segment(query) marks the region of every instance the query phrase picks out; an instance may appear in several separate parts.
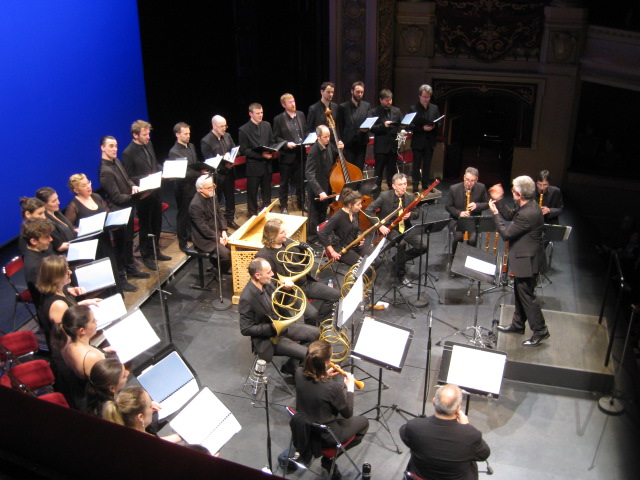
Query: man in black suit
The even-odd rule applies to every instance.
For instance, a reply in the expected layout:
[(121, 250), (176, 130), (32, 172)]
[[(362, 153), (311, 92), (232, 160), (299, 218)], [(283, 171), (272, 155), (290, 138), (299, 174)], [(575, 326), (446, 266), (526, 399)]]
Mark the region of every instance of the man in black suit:
[[(308, 238), (310, 242), (317, 242), (318, 238), (317, 233), (317, 227), (326, 220), (328, 204), (332, 201), (328, 198), (332, 193), (329, 181), (330, 173), (338, 154), (336, 147), (330, 142), (331, 136), (329, 128), (323, 125), (319, 125), (316, 130), (317, 140), (309, 152), (305, 173), (307, 178), (310, 201), (309, 223), (308, 230)], [(343, 142), (338, 142), (338, 148), (344, 148)]]
[[(205, 160), (220, 155), (226, 160), (230, 160), (230, 151), (236, 146), (231, 136), (227, 131), (228, 127), (226, 119), (219, 115), (214, 115), (211, 120), (212, 126), (212, 130), (206, 135), (202, 139), (200, 143), (201, 152)], [(215, 173), (216, 188), (219, 202), (224, 196), (225, 214), (225, 218), (228, 226), (235, 229), (240, 227), (235, 221), (235, 174), (232, 163), (228, 161), (221, 161)]]
[(410, 108), (410, 112), (416, 112), (416, 116), (412, 122), (412, 127), (413, 135), (411, 141), (411, 147), (413, 154), (413, 164), (412, 171), (413, 191), (418, 192), (420, 178), (422, 181), (422, 190), (426, 189), (430, 183), (430, 169), (433, 151), (437, 143), (436, 134), (440, 126), (440, 122), (433, 123), (440, 115), (438, 107), (430, 102), (433, 91), (431, 86), (425, 84), (418, 88), (419, 102)]
[(279, 152), (280, 184), (279, 196), (281, 213), (288, 214), (288, 196), (291, 186), (295, 187), (298, 208), (302, 211), (304, 204), (304, 191), (302, 187), (302, 161), (303, 149), (302, 142), (305, 136), (306, 117), (303, 112), (296, 110), (296, 104), (293, 95), (286, 93), (281, 96), (280, 101), (284, 111), (275, 117), (273, 123), (273, 131), (276, 142), (287, 141), (286, 147)]
[(323, 125), (327, 126), (326, 110), (328, 109), (332, 112), (337, 112), (338, 106), (335, 102), (332, 101), (334, 95), (335, 85), (333, 82), (323, 82), (320, 87), (321, 99), (317, 102), (310, 106), (306, 118), (306, 135), (316, 130), (318, 126)]
[[(541, 209), (534, 200), (535, 184), (529, 176), (520, 176), (513, 180), (512, 194), (517, 208), (508, 209), (504, 201), (504, 191), (500, 185), (496, 185), (489, 190), (491, 198), (489, 204), (498, 231), (503, 240), (509, 241), (509, 269), (514, 275), (515, 309), (511, 324), (497, 326), (499, 332), (524, 334), (526, 320), (534, 334), (531, 338), (523, 342), (523, 346), (539, 346), (543, 340), (547, 339), (550, 335), (535, 294), (535, 280), (538, 273), (545, 270), (546, 262), (543, 249), (543, 217)], [(512, 222), (506, 228), (500, 216)]]
[(477, 461), (485, 461), (490, 456), (490, 448), (482, 437), (482, 433), (471, 425), (461, 406), (463, 397), (459, 387), (448, 384), (438, 388), (433, 399), (435, 415), (428, 417), (420, 417), (412, 419), (400, 428), (400, 438), (412, 450), (407, 470), (425, 479), (456, 480), (478, 480)]
[(550, 172), (547, 170), (542, 170), (536, 178), (536, 200), (541, 208), (544, 218), (544, 223), (549, 224), (560, 225), (559, 217), (563, 212), (564, 208), (561, 190), (557, 187), (550, 185)]
[(259, 358), (271, 362), (274, 355), (287, 356), (291, 357), (282, 368), (284, 373), (294, 374), (298, 359), (301, 361), (305, 359), (308, 344), (318, 339), (319, 335), (317, 327), (294, 322), (280, 334), (278, 343), (273, 343), (270, 339), (277, 336), (271, 317), (277, 317), (272, 307), (272, 295), (275, 289), (271, 281), (274, 274), (268, 261), (259, 257), (255, 257), (248, 266), (250, 280), (244, 288), (239, 299), (238, 310), (240, 317), (239, 324), (242, 335), (251, 337), (252, 345)]
[[(111, 136), (103, 136), (100, 142), (100, 146), (102, 154), (99, 170), (99, 181), (106, 194), (106, 198), (110, 211), (125, 209), (135, 205), (134, 195), (138, 193), (138, 186), (131, 180), (117, 156), (118, 147), (116, 139)], [(137, 286), (127, 282), (127, 278), (149, 278), (150, 274), (139, 270), (134, 260), (133, 249), (134, 230), (133, 225), (133, 215), (131, 215), (126, 226), (113, 230), (113, 237), (116, 260), (116, 267), (120, 281), (121, 288), (125, 291), (132, 292), (137, 291)], [(150, 193), (144, 192), (141, 196), (141, 198)]]
[(339, 105), (337, 115), (336, 121), (341, 140), (345, 143), (344, 151), (345, 159), (359, 168), (363, 171), (366, 151), (369, 140), (368, 130), (363, 130), (359, 128), (368, 115), (371, 108), (370, 104), (362, 99), (364, 95), (364, 82), (358, 81), (352, 84), (351, 93), (351, 99)]
[[(367, 215), (374, 215), (381, 219), (385, 218), (401, 205), (404, 210), (413, 200), (413, 196), (407, 192), (407, 176), (402, 173), (396, 173), (392, 178), (391, 189), (383, 192), (364, 210)], [(405, 278), (406, 262), (419, 256), (426, 251), (426, 241), (423, 240), (421, 245), (421, 235), (408, 235), (397, 245), (397, 253), (392, 262), (397, 268), (397, 280), (407, 286), (412, 286)], [(388, 226), (396, 219), (394, 217), (378, 228), (379, 233), (392, 240), (413, 226), (411, 221), (418, 219), (418, 213), (415, 209), (408, 213), (402, 212), (403, 220), (391, 231)]]
[[(151, 270), (158, 270), (154, 258), (154, 241), (157, 259), (161, 261), (168, 261), (172, 258), (160, 252), (159, 241), (162, 224), (162, 206), (160, 189), (156, 189), (143, 198), (141, 197), (136, 205), (136, 209), (139, 220), (139, 249), (145, 266)], [(141, 120), (136, 120), (131, 127), (132, 140), (122, 153), (122, 163), (130, 179), (139, 187), (140, 179), (154, 173), (163, 170), (156, 158), (153, 146), (150, 140), (151, 123)]]
[(261, 188), (263, 206), (268, 206), (271, 202), (272, 161), (273, 153), (269, 151), (258, 152), (253, 149), (257, 147), (274, 145), (274, 138), (271, 125), (263, 119), (264, 114), (262, 105), (253, 102), (249, 107), (250, 120), (239, 129), (240, 154), (246, 156), (247, 194), (247, 207), (249, 216), (258, 215), (258, 188)]
[(378, 118), (375, 125), (371, 128), (371, 132), (375, 135), (374, 145), (375, 171), (379, 189), (381, 186), (383, 173), (386, 166), (386, 175), (388, 187), (391, 188), (393, 175), (397, 172), (398, 143), (397, 140), (398, 125), (402, 118), (402, 113), (399, 108), (392, 106), (393, 100), (393, 95), (391, 91), (387, 89), (380, 90), (379, 99), (380, 105), (375, 108), (371, 111), (370, 116)]
[[(219, 256), (221, 273), (227, 274), (231, 266), (231, 253), (228, 246), (227, 227), (224, 217), (217, 203), (217, 209), (214, 213), (213, 198), (215, 194), (215, 186), (212, 179), (209, 175), (201, 175), (196, 182), (196, 192), (189, 206), (189, 214), (191, 222), (191, 233), (194, 246), (199, 251), (210, 253), (216, 252)], [(209, 259), (216, 268), (217, 262), (213, 255)], [(217, 250), (215, 244), (219, 244)]]
[(167, 160), (186, 159), (188, 167), (184, 178), (174, 179), (174, 194), (177, 206), (176, 227), (179, 247), (183, 252), (188, 248), (187, 242), (189, 239), (189, 206), (192, 199), (196, 192), (195, 182), (199, 175), (199, 171), (190, 167), (198, 163), (198, 159), (195, 147), (190, 141), (190, 126), (184, 122), (179, 122), (174, 126), (173, 131), (176, 137), (175, 145), (170, 149)]
[[(455, 254), (458, 243), (463, 241), (464, 233), (456, 230), (459, 218), (465, 218), (471, 216), (481, 216), (483, 210), (487, 209), (489, 198), (484, 184), (478, 183), (479, 173), (477, 169), (473, 167), (469, 167), (465, 171), (462, 182), (455, 184), (450, 187), (445, 205), (445, 208), (450, 215), (449, 228), (454, 236), (454, 242), (452, 248), (452, 254)], [(475, 231), (469, 231), (469, 237), (468, 244), (475, 247), (477, 244), (477, 236)], [(469, 202), (467, 206), (467, 192), (469, 192)]]

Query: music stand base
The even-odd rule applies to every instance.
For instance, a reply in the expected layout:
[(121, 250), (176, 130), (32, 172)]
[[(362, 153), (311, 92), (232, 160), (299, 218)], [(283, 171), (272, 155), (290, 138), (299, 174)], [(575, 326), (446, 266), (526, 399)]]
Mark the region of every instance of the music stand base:
[(223, 298), (217, 298), (211, 300), (211, 305), (214, 310), (219, 311), (225, 311), (231, 308), (233, 304), (232, 303), (229, 299)]
[(617, 399), (611, 396), (603, 396), (598, 401), (598, 406), (601, 411), (607, 414), (612, 415), (621, 415), (625, 411), (624, 407), (621, 402)]

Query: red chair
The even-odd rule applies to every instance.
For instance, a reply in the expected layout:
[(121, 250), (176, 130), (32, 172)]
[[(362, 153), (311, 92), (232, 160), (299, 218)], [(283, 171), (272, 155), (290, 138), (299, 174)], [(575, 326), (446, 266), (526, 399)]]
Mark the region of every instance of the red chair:
[(13, 314), (13, 330), (16, 330), (16, 316), (18, 304), (23, 305), (29, 312), (32, 318), (36, 319), (36, 313), (30, 308), (29, 304), (33, 304), (32, 296), (28, 289), (19, 289), (13, 281), (15, 275), (24, 269), (24, 263), (22, 257), (18, 256), (14, 258), (3, 267), (3, 272), (8, 281), (15, 293), (15, 300)]
[(59, 392), (56, 392), (43, 395), (37, 398), (59, 405), (66, 408), (70, 408), (70, 407), (63, 394)]
[[(321, 449), (321, 456), (331, 460), (331, 465), (328, 477), (330, 479), (334, 473), (336, 460), (339, 454), (344, 454), (349, 460), (360, 477), (360, 470), (346, 450), (346, 448), (355, 438), (355, 434), (351, 436), (348, 440), (343, 443), (341, 443), (332, 430), (326, 425), (311, 422), (310, 425), (313, 433), (314, 429), (316, 434), (320, 434), (323, 432), (328, 432), (335, 443), (335, 446)], [(296, 409), (286, 405), (285, 409), (292, 418), (297, 415)], [(296, 461), (289, 459), (289, 462), (293, 462), (300, 468), (309, 469), (308, 466)], [(285, 479), (288, 465), (284, 468), (283, 478)], [(293, 438), (291, 439), (289, 450), (291, 452), (293, 445)]]
[(424, 480), (423, 478), (409, 471), (406, 471), (405, 470), (404, 475), (405, 480)]
[(39, 389), (54, 383), (55, 379), (53, 372), (48, 363), (44, 360), (39, 359), (13, 366), (11, 369), (4, 369), (4, 374), (0, 379), (0, 385), (6, 387), (22, 391), (32, 392)]
[[(5, 351), (0, 348), (0, 359), (5, 362), (9, 360), (15, 364), (21, 363), (18, 358), (21, 357), (32, 354), (39, 350), (39, 345), (35, 334), (30, 330), (23, 330), (21, 331), (14, 332), (0, 336), (0, 347), (4, 347)], [(2, 358), (6, 355), (6, 359)]]

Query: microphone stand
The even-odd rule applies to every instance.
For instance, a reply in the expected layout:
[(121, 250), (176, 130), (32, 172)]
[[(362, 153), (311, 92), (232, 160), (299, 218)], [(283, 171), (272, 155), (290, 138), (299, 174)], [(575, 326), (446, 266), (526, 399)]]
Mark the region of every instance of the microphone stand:
[[(222, 276), (220, 260), (220, 253), (219, 228), (217, 215), (218, 211), (217, 192), (214, 191), (212, 198), (214, 225), (214, 229), (216, 237), (215, 241), (217, 266), (218, 272), (218, 278), (219, 302), (212, 300), (212, 306), (215, 311), (224, 311), (230, 309), (232, 305), (230, 300), (223, 298), (222, 289)], [(208, 174), (215, 186), (213, 171)]]
[[(162, 289), (160, 278), (160, 273), (159, 268), (155, 270), (156, 276), (156, 289), (158, 290), (165, 329), (167, 333), (168, 342), (173, 344), (172, 338), (172, 334), (169, 315), (169, 311), (168, 306), (166, 301), (168, 296), (172, 294), (167, 291)], [(156, 264), (158, 263), (157, 256), (157, 246), (156, 239), (154, 234), (148, 234), (148, 236), (152, 238), (153, 253)]]
[(429, 324), (428, 328), (427, 347), (426, 365), (425, 374), (425, 379), (423, 391), (423, 398), (422, 409), (420, 417), (426, 417), (425, 413), (429, 386), (430, 380), (430, 364), (432, 344), (432, 311), (430, 310), (428, 314), (428, 320)]
[(263, 407), (256, 406), (258, 394), (262, 385), (264, 385), (265, 413), (266, 417), (267, 439), (266, 445), (267, 447), (267, 460), (269, 473), (273, 473), (272, 456), (272, 441), (270, 431), (270, 424), (268, 392), (268, 375), (265, 375), (266, 363), (263, 359), (256, 359), (253, 374), (254, 376), (249, 378), (246, 386), (250, 385), (252, 388), (252, 397), (253, 395), (252, 406), (255, 408), (261, 408)]

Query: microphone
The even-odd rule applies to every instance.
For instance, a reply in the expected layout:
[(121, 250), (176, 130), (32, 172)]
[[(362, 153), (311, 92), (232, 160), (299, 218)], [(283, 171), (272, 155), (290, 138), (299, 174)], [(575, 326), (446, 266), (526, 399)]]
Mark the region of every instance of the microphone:
[(257, 359), (255, 363), (254, 368), (252, 375), (249, 380), (252, 386), (252, 394), (255, 398), (262, 384), (266, 384), (266, 378), (264, 374), (266, 369), (266, 361), (262, 359)]

